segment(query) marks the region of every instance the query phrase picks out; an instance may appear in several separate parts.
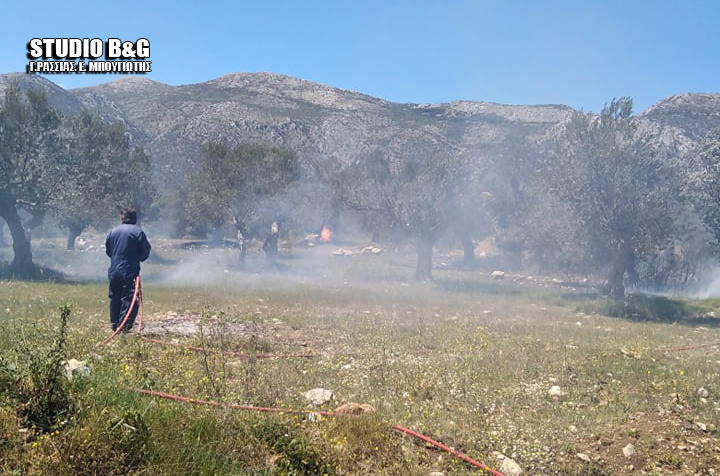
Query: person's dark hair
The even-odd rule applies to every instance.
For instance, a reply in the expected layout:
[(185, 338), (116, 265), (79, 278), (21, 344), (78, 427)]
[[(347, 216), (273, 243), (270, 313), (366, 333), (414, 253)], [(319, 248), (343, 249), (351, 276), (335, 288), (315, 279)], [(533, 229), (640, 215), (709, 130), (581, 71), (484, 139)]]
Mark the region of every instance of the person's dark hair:
[(129, 208), (124, 208), (121, 212), (121, 219), (122, 223), (127, 224), (137, 224), (137, 213), (135, 209), (127, 207)]

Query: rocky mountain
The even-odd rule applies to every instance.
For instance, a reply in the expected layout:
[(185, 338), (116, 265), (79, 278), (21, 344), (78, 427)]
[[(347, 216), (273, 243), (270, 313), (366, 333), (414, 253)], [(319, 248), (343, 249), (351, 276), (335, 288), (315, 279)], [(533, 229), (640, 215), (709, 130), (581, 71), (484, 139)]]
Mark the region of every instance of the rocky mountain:
[[(203, 145), (209, 141), (221, 141), (231, 144), (250, 142), (282, 144), (315, 158), (335, 157), (347, 162), (376, 149), (392, 154), (456, 153), (461, 150), (476, 156), (531, 153), (537, 141), (570, 115), (574, 110), (562, 105), (518, 106), (466, 101), (437, 104), (410, 104), (394, 103), (370, 96), (273, 73), (234, 73), (199, 84), (172, 86), (138, 77), (128, 77), (92, 87), (66, 90), (38, 76), (15, 73), (0, 76), (0, 91), (10, 80), (18, 80), (26, 87), (37, 87), (46, 91), (51, 102), (70, 115), (86, 107), (108, 120), (122, 122), (127, 128), (133, 141), (144, 145), (153, 158), (156, 172), (167, 184), (179, 181), (197, 163)], [(669, 152), (687, 152), (713, 127), (720, 126), (720, 94), (684, 94), (667, 98), (639, 115)]]
[(691, 151), (705, 136), (712, 128), (720, 127), (720, 93), (701, 93), (673, 95), (654, 105), (639, 116), (651, 124), (659, 140), (668, 150), (670, 154), (685, 154)]
[(210, 141), (222, 141), (232, 144), (247, 142), (279, 143), (321, 159), (330, 156), (349, 161), (366, 152), (379, 148), (392, 153), (451, 153), (455, 150), (468, 149), (485, 154), (526, 137), (541, 136), (551, 126), (564, 119), (573, 110), (565, 106), (511, 106), (463, 101), (446, 104), (399, 104), (354, 92), (271, 73), (233, 73), (204, 83), (179, 86), (170, 86), (139, 78), (128, 78), (93, 87), (70, 90), (72, 94), (88, 107), (107, 118), (128, 124), (137, 140), (144, 143), (163, 174), (180, 175), (186, 172), (199, 157), (202, 145)]

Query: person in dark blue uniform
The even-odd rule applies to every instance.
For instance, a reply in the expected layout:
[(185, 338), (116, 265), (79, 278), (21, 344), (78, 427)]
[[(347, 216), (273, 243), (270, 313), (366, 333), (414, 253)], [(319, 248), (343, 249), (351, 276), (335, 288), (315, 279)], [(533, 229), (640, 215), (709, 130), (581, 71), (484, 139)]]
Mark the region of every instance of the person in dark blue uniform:
[[(121, 323), (130, 308), (135, 288), (135, 281), (140, 271), (140, 263), (148, 258), (151, 246), (144, 232), (137, 224), (137, 212), (131, 208), (126, 208), (121, 211), (121, 224), (112, 229), (108, 235), (105, 244), (107, 256), (112, 260), (108, 271), (110, 307), (110, 316), (111, 327), (114, 332)], [(132, 327), (139, 308), (137, 301), (122, 330), (127, 332)]]

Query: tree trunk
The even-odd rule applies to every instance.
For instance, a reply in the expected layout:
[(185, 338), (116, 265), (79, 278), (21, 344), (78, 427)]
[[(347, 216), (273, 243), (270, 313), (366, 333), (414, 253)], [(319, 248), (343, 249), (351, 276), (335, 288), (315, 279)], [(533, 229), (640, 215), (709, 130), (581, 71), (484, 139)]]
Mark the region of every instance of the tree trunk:
[(416, 281), (425, 281), (432, 280), (432, 250), (434, 239), (431, 233), (423, 234), (418, 238), (416, 248), (417, 252)]
[(245, 235), (239, 226), (237, 229), (237, 241), (239, 249), (239, 259), (238, 263), (241, 268), (244, 268), (246, 263), (246, 244)]
[(279, 231), (277, 223), (273, 223), (270, 228), (269, 234), (267, 236), (263, 244), (262, 248), (266, 255), (266, 259), (267, 263), (271, 265), (275, 265), (278, 254), (278, 245)]
[(626, 271), (628, 278), (628, 282), (631, 288), (637, 287), (640, 281), (639, 274), (637, 270), (637, 260), (634, 252), (631, 251), (629, 259), (628, 267)]
[(70, 225), (68, 228), (67, 246), (67, 250), (74, 250), (75, 246), (76, 238), (82, 233), (83, 227), (78, 226), (74, 225)]
[(16, 276), (25, 277), (32, 275), (34, 267), (32, 260), (31, 244), (23, 226), (22, 222), (15, 205), (14, 200), (9, 197), (0, 197), (0, 215), (6, 222), (10, 231), (13, 241), (13, 246), (14, 258), (11, 267), (11, 273)]
[(606, 289), (608, 294), (618, 299), (624, 299), (625, 291), (623, 281), (625, 273), (632, 264), (632, 258), (633, 254), (632, 249), (628, 240), (621, 240), (617, 247), (608, 278)]
[(475, 251), (474, 244), (471, 238), (467, 233), (462, 233), (461, 240), (464, 254), (463, 261), (464, 267), (471, 268), (475, 266)]

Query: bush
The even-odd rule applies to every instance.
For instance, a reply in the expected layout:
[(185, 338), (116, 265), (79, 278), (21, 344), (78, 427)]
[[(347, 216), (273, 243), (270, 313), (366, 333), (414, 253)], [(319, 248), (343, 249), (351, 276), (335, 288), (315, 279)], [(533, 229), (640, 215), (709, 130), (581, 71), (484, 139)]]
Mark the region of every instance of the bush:
[(8, 402), (18, 408), (18, 413), (26, 426), (35, 427), (43, 433), (50, 432), (58, 428), (61, 420), (68, 417), (72, 410), (72, 405), (69, 384), (64, 374), (64, 364), (66, 357), (67, 324), (71, 311), (68, 304), (64, 304), (59, 308), (61, 321), (58, 335), (49, 349), (45, 350), (31, 349), (24, 340), (17, 346), (18, 361), (17, 365), (0, 358), (0, 393)]

